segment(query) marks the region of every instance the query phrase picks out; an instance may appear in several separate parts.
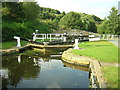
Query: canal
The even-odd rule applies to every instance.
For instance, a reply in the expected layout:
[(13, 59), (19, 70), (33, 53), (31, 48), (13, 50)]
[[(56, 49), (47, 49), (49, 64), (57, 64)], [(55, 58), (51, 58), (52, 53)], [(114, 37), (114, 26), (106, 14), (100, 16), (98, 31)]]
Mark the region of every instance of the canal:
[(2, 71), (1, 69), (2, 75), (2, 88), (89, 88), (90, 84), (89, 77), (89, 72), (87, 67), (80, 66), (69, 64), (63, 61), (62, 60), (61, 58), (62, 52), (65, 50), (61, 49), (49, 49), (45, 51), (42, 51), (38, 49), (34, 49), (32, 50), (28, 50), (24, 52), (17, 54), (7, 55), (2, 57)]

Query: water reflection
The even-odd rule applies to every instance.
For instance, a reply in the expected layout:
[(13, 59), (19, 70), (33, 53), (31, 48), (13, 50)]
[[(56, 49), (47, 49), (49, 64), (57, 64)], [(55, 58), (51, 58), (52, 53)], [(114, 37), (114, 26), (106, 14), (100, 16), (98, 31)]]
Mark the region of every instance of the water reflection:
[(20, 64), (21, 60), (21, 55), (19, 55), (18, 57), (18, 61)]
[(89, 68), (84, 66), (76, 65), (70, 64), (64, 61), (62, 61), (64, 65), (64, 67), (68, 67), (79, 70), (85, 71), (89, 71)]
[(6, 69), (1, 69), (0, 72), (0, 76), (4, 78), (8, 78), (8, 72), (10, 72)]
[(15, 56), (3, 56), (2, 60), (3, 59), (2, 63), (3, 65), (2, 64), (3, 69), (2, 70), (6, 69), (10, 72), (8, 72), (8, 77), (10, 78), (6, 79), (4, 76), (2, 81), (4, 82), (3, 84), (3, 88), (5, 88), (10, 85), (13, 85), (11, 86), (16, 87), (18, 83), (20, 83), (23, 79), (36, 78), (38, 74), (40, 71), (40, 66), (36, 65), (33, 64), (35, 64), (33, 60), (33, 58), (30, 58), (23, 55), (18, 55), (20, 56), (13, 55)]
[(89, 86), (89, 81), (88, 74), (89, 76), (88, 68), (84, 67), (81, 67), (74, 65), (69, 64), (62, 61), (61, 62), (61, 57), (50, 57), (51, 53), (53, 55), (61, 54), (61, 53), (53, 51), (54, 52), (49, 51), (51, 52), (48, 51), (48, 53), (42, 53), (38, 50), (34, 50), (30, 51), (30, 50), (23, 53), (21, 53), (17, 55), (16, 54), (8, 56), (3, 56), (3, 62), (2, 60), (3, 67), (2, 69), (4, 73), (3, 72), (2, 79), (2, 87), (5, 88), (80, 88), (88, 88)]

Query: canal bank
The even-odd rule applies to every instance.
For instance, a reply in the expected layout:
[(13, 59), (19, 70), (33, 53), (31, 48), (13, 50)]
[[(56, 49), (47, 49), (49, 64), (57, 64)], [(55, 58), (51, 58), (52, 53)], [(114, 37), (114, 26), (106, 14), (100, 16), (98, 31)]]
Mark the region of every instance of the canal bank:
[(90, 77), (91, 87), (94, 88), (106, 88), (107, 86), (104, 78), (101, 70), (101, 67), (98, 61), (93, 59), (89, 57), (84, 56), (80, 56), (72, 53), (70, 52), (74, 49), (71, 48), (63, 52), (62, 56), (62, 60), (69, 63), (77, 65), (88, 66), (89, 66), (90, 73)]

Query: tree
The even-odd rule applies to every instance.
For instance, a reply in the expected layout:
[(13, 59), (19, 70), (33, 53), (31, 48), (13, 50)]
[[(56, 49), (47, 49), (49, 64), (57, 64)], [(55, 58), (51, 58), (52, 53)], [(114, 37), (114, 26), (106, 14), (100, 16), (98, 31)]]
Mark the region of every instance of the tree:
[(63, 11), (62, 14), (65, 15), (66, 15), (65, 11)]
[(102, 21), (100, 18), (94, 15), (91, 15), (94, 20), (97, 21)]
[(32, 2), (20, 2), (22, 3), (18, 2), (4, 2), (3, 5), (2, 10), (3, 14), (2, 19), (3, 17), (2, 26), (2, 41), (10, 41), (14, 40), (13, 36), (18, 36), (24, 38), (30, 38), (28, 39), (32, 38), (32, 34), (36, 29), (40, 31), (42, 33), (46, 33), (51, 32), (51, 28), (45, 23), (40, 23), (42, 22), (38, 21), (39, 10), (39, 6), (36, 3)]
[(6, 20), (4, 19), (8, 20), (12, 20), (19, 21), (23, 18), (24, 18), (24, 14), (22, 6), (22, 3), (14, 2), (10, 3), (12, 2), (3, 2), (3, 20)]
[(59, 23), (60, 30), (61, 29), (80, 29), (81, 25), (80, 15), (78, 13), (72, 12), (67, 13), (64, 17), (62, 17)]
[(117, 13), (118, 15), (118, 10), (114, 7), (112, 7), (109, 15), (107, 18), (108, 19), (106, 19), (101, 23), (102, 24), (98, 26), (98, 33), (112, 34), (120, 34), (120, 32), (118, 26), (118, 17)]
[(110, 33), (115, 34), (117, 34), (118, 30), (118, 14), (117, 16), (118, 12), (119, 11), (115, 8), (117, 7), (112, 7), (110, 12), (110, 16), (109, 14), (108, 18), (110, 25), (111, 29), (110, 27)]
[(109, 28), (110, 29), (109, 25), (109, 21), (105, 19), (99, 26), (98, 24), (98, 28), (97, 32), (101, 34), (106, 34), (104, 33), (109, 34), (110, 32)]
[(40, 8), (38, 4), (35, 2), (25, 2), (24, 1), (23, 6), (25, 17), (25, 19), (30, 20), (36, 20), (38, 17)]
[(95, 32), (97, 31), (94, 19), (89, 15), (81, 13), (71, 12), (67, 13), (64, 17), (62, 17), (59, 23), (60, 30), (61, 29), (78, 29), (90, 31)]

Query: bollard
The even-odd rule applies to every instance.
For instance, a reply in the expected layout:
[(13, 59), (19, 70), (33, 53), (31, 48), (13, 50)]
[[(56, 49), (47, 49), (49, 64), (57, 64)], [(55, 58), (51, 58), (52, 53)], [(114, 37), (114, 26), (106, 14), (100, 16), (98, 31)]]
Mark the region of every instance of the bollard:
[(66, 37), (63, 37), (63, 42), (66, 42)]
[(14, 36), (14, 39), (17, 39), (17, 47), (21, 47), (20, 41), (20, 37)]
[(75, 45), (74, 49), (79, 49), (78, 44), (78, 39), (75, 39)]

